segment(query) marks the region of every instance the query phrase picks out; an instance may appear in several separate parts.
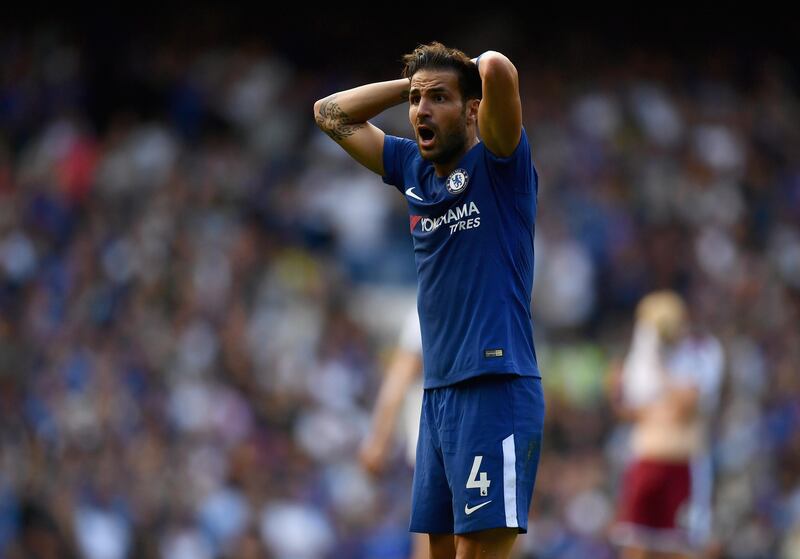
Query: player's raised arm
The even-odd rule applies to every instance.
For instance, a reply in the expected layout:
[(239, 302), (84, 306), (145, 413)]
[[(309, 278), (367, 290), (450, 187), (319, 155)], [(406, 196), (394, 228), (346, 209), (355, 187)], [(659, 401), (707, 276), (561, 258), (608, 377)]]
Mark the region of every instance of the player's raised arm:
[(331, 95), (314, 103), (314, 114), (317, 125), (335, 141), (341, 145), (354, 159), (372, 171), (380, 175), (384, 175), (383, 156), (384, 132), (367, 121), (389, 108), (408, 100), (409, 79), (404, 78), (395, 80), (368, 84)]
[(497, 51), (487, 51), (476, 59), (482, 82), (482, 98), (478, 112), (478, 127), (482, 141), (491, 152), (500, 157), (510, 156), (518, 145), (522, 128), (522, 112), (517, 69), (507, 57)]

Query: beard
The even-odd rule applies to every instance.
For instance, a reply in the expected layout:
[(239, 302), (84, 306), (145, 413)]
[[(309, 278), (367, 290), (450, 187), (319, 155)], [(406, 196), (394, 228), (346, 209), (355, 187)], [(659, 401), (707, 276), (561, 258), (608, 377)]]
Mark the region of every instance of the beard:
[(437, 144), (434, 150), (423, 152), (418, 143), (418, 150), (422, 158), (433, 163), (441, 164), (450, 162), (454, 159), (458, 158), (466, 152), (468, 141), (467, 135), (466, 110), (460, 119), (453, 127), (446, 131), (436, 130), (436, 136)]

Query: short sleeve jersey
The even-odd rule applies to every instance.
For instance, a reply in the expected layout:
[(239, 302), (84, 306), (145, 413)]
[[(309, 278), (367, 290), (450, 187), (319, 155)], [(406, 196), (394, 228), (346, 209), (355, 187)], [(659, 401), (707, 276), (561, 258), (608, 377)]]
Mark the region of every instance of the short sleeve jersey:
[(418, 277), (418, 310), (422, 337), (425, 389), (446, 386), (477, 376), (496, 373), (509, 373), (527, 376), (539, 376), (533, 340), (531, 309), (534, 257), (534, 235), (538, 182), (525, 129), (516, 148), (508, 158), (496, 157), (480, 141), (464, 155), (453, 172), (444, 177), (437, 176), (433, 164), (420, 156), (416, 143), (408, 139), (386, 135), (383, 150), (384, 182), (395, 186), (406, 198)]

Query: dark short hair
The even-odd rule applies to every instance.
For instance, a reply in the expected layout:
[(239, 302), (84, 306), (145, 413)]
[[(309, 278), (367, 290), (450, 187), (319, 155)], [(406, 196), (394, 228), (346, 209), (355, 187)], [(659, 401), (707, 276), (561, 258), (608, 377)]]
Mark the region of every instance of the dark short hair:
[(418, 46), (412, 53), (404, 55), (402, 59), (404, 65), (402, 76), (411, 79), (415, 73), (423, 69), (452, 70), (457, 73), (460, 91), (463, 99), (480, 99), (482, 95), (481, 79), (477, 67), (464, 52), (454, 48), (449, 48), (441, 43), (435, 41), (428, 44)]

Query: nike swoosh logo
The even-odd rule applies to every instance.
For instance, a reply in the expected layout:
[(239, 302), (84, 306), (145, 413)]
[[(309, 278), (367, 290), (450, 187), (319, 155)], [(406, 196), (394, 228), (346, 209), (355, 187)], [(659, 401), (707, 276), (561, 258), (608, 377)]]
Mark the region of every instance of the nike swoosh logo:
[(413, 192), (413, 190), (417, 187), (410, 187), (405, 190), (405, 194), (415, 199), (420, 201), (424, 201), (423, 199)]
[(466, 515), (470, 515), (471, 514), (477, 510), (492, 502), (492, 500), (490, 500), (470, 508), (468, 504), (465, 504), (465, 508), (464, 510)]

